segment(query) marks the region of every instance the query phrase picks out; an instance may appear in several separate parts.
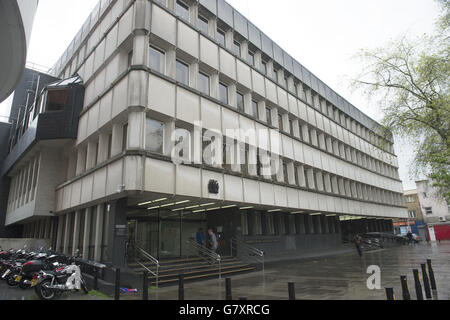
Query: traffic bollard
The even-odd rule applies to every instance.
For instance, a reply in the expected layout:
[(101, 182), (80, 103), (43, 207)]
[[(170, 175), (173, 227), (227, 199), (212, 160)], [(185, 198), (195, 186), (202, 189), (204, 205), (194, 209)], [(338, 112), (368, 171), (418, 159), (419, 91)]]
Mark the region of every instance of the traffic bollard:
[(226, 300), (232, 300), (231, 284), (231, 280), (230, 278), (226, 278), (225, 280), (226, 288)]
[(387, 300), (395, 300), (395, 296), (394, 293), (393, 288), (387, 287), (385, 288)]
[(149, 287), (148, 280), (148, 273), (149, 272), (145, 271), (143, 273), (143, 300), (148, 300), (148, 291)]
[(431, 289), (433, 290), (437, 290), (436, 285), (434, 274), (434, 271), (433, 271), (431, 259), (427, 259), (428, 271), (428, 272), (430, 279)]
[(295, 287), (293, 282), (289, 282), (288, 284), (288, 288), (289, 300), (295, 300)]
[(401, 275), (400, 277), (402, 290), (403, 300), (410, 300), (410, 295), (407, 282), (407, 277), (405, 275)]
[(114, 298), (115, 300), (119, 300), (120, 298), (120, 268), (116, 268), (115, 271), (115, 294)]
[(181, 271), (181, 273), (179, 273), (179, 286), (178, 295), (179, 299), (177, 300), (184, 300), (184, 275)]
[(425, 264), (421, 264), (422, 274), (422, 275), (424, 286), (426, 297), (428, 299), (432, 299), (431, 289), (430, 286), (429, 279), (427, 273)]
[(413, 269), (413, 273), (414, 277), (416, 294), (417, 300), (423, 300), (423, 296), (422, 287), (420, 283), (420, 276), (418, 270), (419, 269)]

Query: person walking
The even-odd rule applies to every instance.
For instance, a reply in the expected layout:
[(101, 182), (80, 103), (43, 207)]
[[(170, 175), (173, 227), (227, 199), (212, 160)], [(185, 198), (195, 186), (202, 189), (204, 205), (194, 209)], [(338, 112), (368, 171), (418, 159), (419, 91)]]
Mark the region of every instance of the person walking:
[(407, 235), (408, 241), (408, 245), (412, 243), (413, 241), (413, 235), (411, 231), (412, 230), (408, 230)]
[[(209, 228), (208, 231), (208, 248), (215, 253), (216, 253), (218, 246), (217, 238), (212, 229), (213, 228)], [(215, 262), (215, 261), (216, 260), (212, 261)]]
[(360, 235), (358, 234), (356, 234), (353, 239), (354, 242), (358, 253), (361, 258), (362, 256), (361, 241), (362, 239)]

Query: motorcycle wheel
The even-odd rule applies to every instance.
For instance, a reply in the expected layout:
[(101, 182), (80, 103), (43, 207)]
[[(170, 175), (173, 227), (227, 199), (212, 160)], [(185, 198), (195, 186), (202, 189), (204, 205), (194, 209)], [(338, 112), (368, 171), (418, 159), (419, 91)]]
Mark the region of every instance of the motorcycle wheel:
[(56, 296), (56, 291), (47, 287), (51, 284), (51, 279), (47, 279), (45, 280), (44, 280), (35, 287), (35, 291), (38, 297), (42, 300), (51, 300), (55, 298)]
[(18, 285), (19, 283), (15, 281), (15, 279), (16, 275), (12, 273), (8, 275), (6, 280), (8, 285), (13, 287)]
[(24, 279), (22, 279), (19, 284), (19, 287), (24, 290), (29, 288), (30, 286), (27, 284), (25, 284)]

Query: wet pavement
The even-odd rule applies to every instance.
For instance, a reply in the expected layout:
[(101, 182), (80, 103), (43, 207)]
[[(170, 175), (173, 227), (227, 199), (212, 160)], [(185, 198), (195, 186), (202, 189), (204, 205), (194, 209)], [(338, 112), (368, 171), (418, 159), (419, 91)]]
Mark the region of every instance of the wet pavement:
[[(315, 300), (386, 300), (385, 287), (393, 287), (396, 300), (403, 300), (399, 275), (406, 275), (410, 292), (411, 299), (416, 299), (416, 295), (412, 268), (418, 269), (422, 280), (421, 263), (426, 263), (426, 259), (431, 258), (437, 286), (437, 290), (434, 294), (434, 299), (445, 300), (450, 300), (450, 241), (443, 241), (439, 243), (424, 243), (365, 252), (361, 259), (355, 252), (313, 260), (282, 263), (276, 266), (268, 266), (264, 272), (260, 271), (231, 277), (233, 300), (244, 296), (249, 300), (276, 300), (288, 298), (288, 282), (295, 282), (296, 299)], [(184, 284), (184, 295), (186, 300), (225, 300), (225, 279), (214, 279), (201, 282)], [(0, 281), (0, 299), (7, 300), (21, 300), (38, 299), (33, 290), (8, 287), (5, 281)], [(178, 300), (178, 286), (171, 287), (149, 288), (149, 300)], [(369, 266), (378, 266), (380, 271), (380, 289), (368, 289), (367, 280), (373, 274), (367, 272)], [(109, 299), (105, 296), (92, 293), (86, 295), (80, 293), (65, 294), (61, 299), (81, 300)], [(121, 299), (128, 300), (141, 299), (140, 294), (127, 296), (122, 295)], [(422, 287), (424, 298), (425, 294), (422, 281)], [(373, 285), (377, 282), (369, 281)]]

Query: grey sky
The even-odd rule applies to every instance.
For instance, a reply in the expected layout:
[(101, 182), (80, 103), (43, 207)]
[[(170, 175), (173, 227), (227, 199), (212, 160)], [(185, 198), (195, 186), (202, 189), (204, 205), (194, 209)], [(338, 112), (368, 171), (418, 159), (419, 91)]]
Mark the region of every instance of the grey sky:
[[(362, 111), (379, 122), (381, 114), (375, 103), (369, 101), (359, 92), (352, 92), (348, 87), (348, 78), (357, 73), (361, 66), (351, 57), (361, 48), (382, 46), (390, 40), (406, 34), (411, 37), (426, 33), (432, 33), (434, 27), (433, 23), (439, 13), (437, 4), (432, 0), (318, 0), (227, 0), (232, 5), (292, 56), (332, 88)], [(98, 0), (40, 0), (28, 52), (28, 61), (48, 67), (52, 66), (68, 46), (96, 4)], [(408, 168), (411, 157), (411, 148), (403, 143), (396, 140), (395, 150), (399, 158), (401, 178), (405, 189), (415, 188), (415, 183), (408, 177)], [(0, 107), (0, 115), (8, 115), (10, 101), (5, 101)]]

